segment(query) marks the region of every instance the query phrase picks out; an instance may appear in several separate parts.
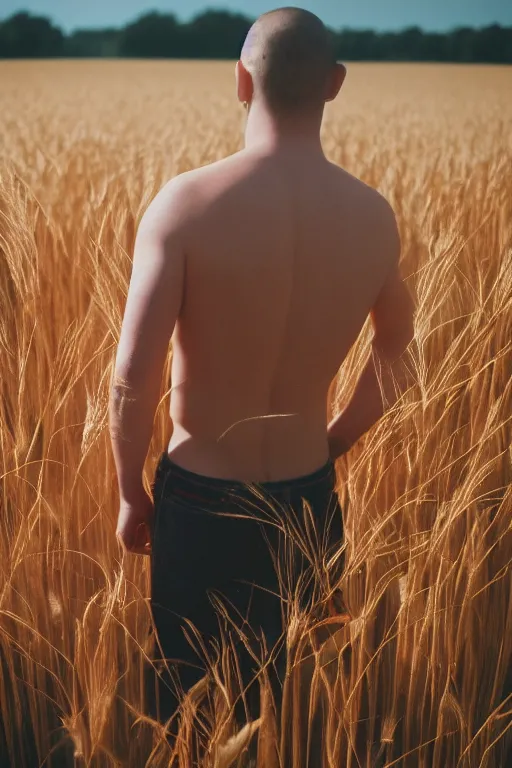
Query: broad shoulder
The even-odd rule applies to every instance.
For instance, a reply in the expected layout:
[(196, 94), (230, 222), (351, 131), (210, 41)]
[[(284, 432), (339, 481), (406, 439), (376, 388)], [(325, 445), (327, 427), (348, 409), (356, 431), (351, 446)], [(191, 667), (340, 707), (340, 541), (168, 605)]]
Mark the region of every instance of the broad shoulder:
[(340, 188), (350, 193), (346, 196), (353, 201), (354, 205), (360, 209), (362, 216), (368, 223), (370, 222), (381, 231), (392, 233), (396, 232), (397, 226), (395, 211), (385, 196), (375, 188), (338, 166), (333, 166)]
[(141, 219), (138, 230), (138, 238), (148, 236), (166, 237), (170, 233), (183, 227), (191, 213), (190, 205), (193, 200), (194, 186), (193, 176), (194, 172), (187, 172), (174, 177), (164, 185), (150, 203)]
[(356, 226), (356, 222), (358, 222), (357, 232), (366, 243), (371, 253), (379, 254), (379, 258), (383, 258), (394, 264), (399, 260), (401, 247), (399, 231), (395, 212), (392, 206), (385, 196), (377, 190), (338, 166), (333, 166), (342, 199), (350, 201), (351, 222)]
[(242, 153), (238, 153), (208, 165), (182, 173), (172, 178), (161, 188), (148, 207), (141, 220), (138, 233), (150, 231), (165, 235), (178, 230), (184, 230), (193, 222), (197, 222), (198, 218), (208, 204), (218, 191), (218, 186), (232, 183), (243, 162)]
[(382, 193), (359, 178), (353, 175), (340, 166), (331, 163), (331, 166), (340, 186), (349, 189), (352, 196), (359, 202), (367, 206), (368, 208), (385, 217), (394, 217), (394, 212), (389, 202)]

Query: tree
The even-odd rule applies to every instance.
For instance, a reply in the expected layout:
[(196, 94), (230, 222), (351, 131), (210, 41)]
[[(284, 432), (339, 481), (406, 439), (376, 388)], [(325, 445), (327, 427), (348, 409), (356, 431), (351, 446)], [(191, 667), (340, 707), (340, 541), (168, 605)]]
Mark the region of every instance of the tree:
[(446, 46), (446, 51), (447, 59), (456, 62), (473, 62), (475, 53), (475, 40), (478, 32), (470, 28), (457, 28), (447, 35)]
[(122, 31), (119, 44), (119, 52), (121, 56), (141, 58), (164, 58), (179, 57), (183, 55), (183, 29), (174, 15), (151, 12), (140, 17), (134, 22), (125, 27)]
[[(253, 21), (243, 15), (220, 10), (210, 10), (198, 15), (189, 23), (181, 24), (174, 15), (155, 12), (146, 13), (122, 29), (78, 30), (67, 36), (47, 18), (31, 15), (25, 12), (18, 13), (0, 23), (0, 58), (71, 57), (113, 57), (219, 59), (236, 59), (240, 54), (243, 42)], [(512, 63), (512, 29), (495, 24), (482, 29), (459, 28), (447, 33), (428, 33), (415, 26), (399, 32), (377, 33), (371, 30), (344, 30), (332, 32), (338, 58), (349, 61), (437, 61), (499, 63)]]
[(416, 27), (411, 27), (404, 30), (395, 37), (395, 44), (396, 58), (402, 61), (415, 60), (422, 60), (424, 57), (424, 34), (420, 28)]
[(337, 35), (337, 54), (340, 59), (358, 61), (370, 60), (381, 57), (377, 54), (378, 37), (374, 31), (370, 30), (355, 30), (345, 29)]
[(442, 62), (447, 60), (447, 38), (445, 34), (439, 33), (424, 33), (423, 47), (424, 57), (424, 61)]
[(67, 37), (64, 44), (63, 55), (71, 58), (88, 57), (101, 57), (111, 58), (119, 56), (119, 46), (121, 34), (119, 29), (108, 29), (88, 30), (76, 30)]
[(511, 60), (510, 54), (512, 53), (512, 30), (503, 28), (496, 24), (480, 29), (474, 40), (473, 49), (473, 60), (489, 63), (504, 63)]
[(63, 32), (52, 24), (47, 18), (31, 15), (25, 12), (20, 12), (0, 23), (0, 58), (39, 58), (60, 56), (63, 50), (64, 40)]
[(242, 15), (221, 11), (211, 10), (198, 15), (187, 25), (188, 49), (188, 55), (194, 58), (213, 59), (235, 59), (239, 57), (244, 40), (253, 22)]

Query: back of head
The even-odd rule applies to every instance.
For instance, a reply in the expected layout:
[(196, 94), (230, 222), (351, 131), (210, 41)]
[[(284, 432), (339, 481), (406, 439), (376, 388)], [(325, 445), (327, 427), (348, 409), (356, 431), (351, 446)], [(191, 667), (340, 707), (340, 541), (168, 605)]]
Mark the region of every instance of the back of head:
[(322, 107), (326, 101), (329, 78), (336, 64), (336, 59), (332, 35), (319, 18), (312, 13), (296, 8), (284, 8), (262, 15), (249, 31), (242, 53), (242, 62), (252, 76), (256, 98), (261, 97), (274, 114), (287, 114), (301, 112)]

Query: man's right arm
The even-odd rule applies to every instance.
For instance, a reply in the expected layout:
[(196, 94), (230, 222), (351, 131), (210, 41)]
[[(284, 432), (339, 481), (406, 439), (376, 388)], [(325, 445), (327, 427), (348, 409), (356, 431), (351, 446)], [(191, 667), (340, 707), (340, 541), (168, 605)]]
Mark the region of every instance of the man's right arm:
[(331, 458), (335, 460), (350, 449), (396, 402), (408, 385), (409, 374), (407, 349), (414, 336), (414, 302), (400, 275), (399, 268), (400, 243), (393, 216), (391, 236), (391, 269), (371, 311), (371, 317), (374, 328), (374, 337), (370, 355), (356, 386), (354, 393), (347, 407), (329, 426), (328, 434)]

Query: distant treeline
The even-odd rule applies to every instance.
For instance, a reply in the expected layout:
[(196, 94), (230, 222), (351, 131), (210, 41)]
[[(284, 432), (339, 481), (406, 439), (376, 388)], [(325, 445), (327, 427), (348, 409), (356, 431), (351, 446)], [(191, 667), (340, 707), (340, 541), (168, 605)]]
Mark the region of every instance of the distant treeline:
[[(251, 19), (239, 14), (211, 10), (200, 14), (188, 23), (181, 23), (174, 15), (150, 12), (121, 28), (79, 30), (66, 34), (49, 19), (24, 12), (18, 13), (0, 22), (0, 58), (112, 57), (202, 59), (236, 59), (239, 55), (243, 41), (252, 23)], [(464, 27), (445, 33), (424, 32), (416, 26), (399, 32), (358, 31), (347, 29), (333, 31), (338, 56), (340, 60), (389, 61), (420, 61), (494, 63), (512, 63), (512, 28), (495, 24), (481, 29)]]

